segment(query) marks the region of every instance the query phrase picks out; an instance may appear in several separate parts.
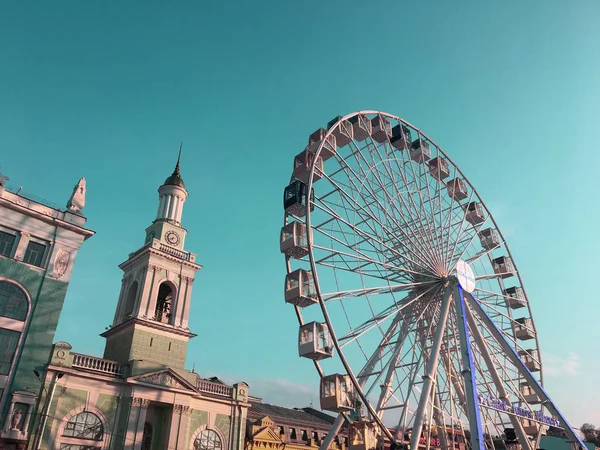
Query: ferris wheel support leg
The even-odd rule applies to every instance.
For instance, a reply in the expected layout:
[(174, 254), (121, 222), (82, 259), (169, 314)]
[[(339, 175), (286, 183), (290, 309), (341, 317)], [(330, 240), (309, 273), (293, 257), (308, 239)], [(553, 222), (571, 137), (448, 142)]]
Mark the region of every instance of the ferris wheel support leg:
[(359, 384), (362, 388), (365, 384), (384, 351), (386, 346), (390, 339), (393, 335), (402, 317), (400, 314), (397, 314), (380, 343), (380, 344), (375, 352), (370, 358), (367, 363), (364, 367), (360, 372), (357, 377)]
[(542, 386), (525, 365), (514, 348), (509, 343), (494, 322), (487, 314), (475, 296), (471, 294), (467, 294), (467, 299), (494, 338), (502, 348), (507, 356), (526, 380), (529, 385), (539, 397), (542, 402), (542, 406), (545, 407), (562, 422), (565, 432), (570, 440), (582, 450), (586, 450), (586, 447), (581, 439), (576, 433), (563, 415), (554, 404)]
[(391, 394), (391, 388), (394, 376), (396, 372), (396, 367), (400, 358), (409, 327), (407, 321), (403, 321), (399, 335), (399, 338), (394, 350), (392, 357), (390, 358), (385, 380), (381, 387), (382, 391), (379, 398), (376, 410), (381, 419), (383, 413), (382, 408), (384, 408)]
[(410, 447), (412, 449), (417, 449), (425, 420), (428, 407), (432, 397), (432, 389), (434, 385), (434, 380), (438, 366), (441, 345), (443, 340), (448, 318), (451, 300), (452, 291), (452, 287), (447, 287), (444, 293), (440, 309), (440, 319), (434, 337), (426, 368), (426, 372), (423, 376), (423, 385), (412, 429)]
[(443, 414), (441, 412), (441, 406), (439, 398), (439, 394), (436, 389), (436, 391), (434, 394), (434, 414), (433, 412), (434, 419), (438, 428), (438, 437), (440, 440), (441, 448), (445, 450), (450, 448), (448, 442), (445, 423)]
[(457, 324), (461, 349), (462, 376), (464, 381), (470, 432), (471, 448), (485, 450), (485, 442), (483, 436), (483, 431), (479, 404), (477, 390), (474, 364), (467, 323), (466, 306), (462, 287), (458, 284), (455, 289), (455, 301)]
[[(482, 355), (499, 395), (499, 399), (510, 403), (510, 399), (498, 373), (489, 352), (484, 339), (476, 324), (474, 317), (470, 309), (466, 307), (466, 313), (467, 321), (473, 337)], [(509, 415), (510, 420), (516, 435), (523, 449), (533, 449), (523, 428), (521, 421), (515, 415)]]
[(332, 425), (329, 431), (319, 448), (319, 450), (327, 450), (331, 444), (334, 438), (338, 433), (342, 426), (345, 420), (344, 414), (339, 414), (335, 421)]

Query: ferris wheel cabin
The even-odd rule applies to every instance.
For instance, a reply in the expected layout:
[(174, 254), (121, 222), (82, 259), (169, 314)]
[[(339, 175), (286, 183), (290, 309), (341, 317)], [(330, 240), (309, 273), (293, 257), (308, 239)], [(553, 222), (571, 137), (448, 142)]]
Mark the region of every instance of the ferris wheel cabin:
[(522, 383), (520, 389), (521, 394), (526, 402), (530, 404), (539, 404), (542, 402), (541, 401), (539, 397), (531, 387), (528, 383)]
[(428, 142), (424, 141), (423, 139), (419, 138), (412, 142), (410, 149), (410, 158), (418, 163), (422, 163), (431, 158), (431, 150)]
[(516, 319), (513, 325), (514, 332), (516, 337), (521, 340), (527, 340), (535, 338), (535, 333), (533, 329), (533, 321), (529, 318), (520, 318)]
[(315, 165), (315, 169), (313, 175), (313, 183), (321, 179), (323, 172), (323, 158), (319, 156), (315, 162), (315, 153), (309, 151), (309, 150), (305, 150), (297, 155), (294, 160), (294, 166), (293, 177), (306, 184), (308, 183), (311, 169), (314, 161)]
[(372, 129), (371, 122), (368, 117), (362, 114), (358, 114), (349, 118), (348, 121), (352, 124), (353, 130), (354, 139), (358, 141), (364, 141), (371, 133)]
[(326, 138), (327, 130), (320, 128), (312, 133), (309, 138), (309, 143), (307, 149), (308, 152), (315, 154), (318, 150), (322, 142), (323, 144), (320, 155), (323, 161), (328, 160), (336, 154), (336, 137), (333, 133)]
[(392, 134), (391, 122), (387, 118), (378, 115), (371, 120), (372, 134), (372, 138), (379, 143), (383, 143), (387, 141)]
[(467, 186), (465, 180), (458, 178), (454, 178), (446, 183), (448, 193), (454, 200), (459, 201), (466, 199), (468, 196)]
[(465, 205), (466, 217), (467, 222), (471, 223), (472, 225), (476, 225), (484, 222), (485, 218), (484, 214), (484, 210), (481, 204), (477, 202), (471, 202)]
[(479, 235), (480, 241), (482, 246), (485, 250), (490, 251), (500, 246), (501, 243), (499, 234), (497, 230), (490, 228), (479, 231)]
[(531, 420), (527, 419), (522, 419), (523, 429), (525, 433), (526, 434), (530, 436), (536, 436), (538, 433), (540, 429), (540, 424)]
[(402, 124), (398, 124), (392, 128), (392, 137), (390, 138), (390, 142), (392, 146), (399, 150), (405, 149), (409, 147), (411, 142), (411, 132), (409, 128)]
[(285, 212), (293, 215), (297, 217), (304, 217), (306, 214), (307, 205), (310, 205), (311, 211), (314, 211), (314, 192), (311, 188), (310, 196), (310, 200), (308, 194), (308, 185), (299, 180), (295, 180), (284, 189), (284, 204)]
[(447, 160), (438, 156), (438, 157), (434, 158), (428, 162), (429, 170), (432, 176), (437, 179), (441, 181), (446, 178), (450, 175), (449, 164)]
[(508, 297), (507, 299), (508, 305), (511, 309), (518, 309), (526, 306), (526, 301), (524, 293), (522, 287), (511, 287), (504, 290), (504, 295)]
[(333, 342), (326, 323), (314, 322), (310, 322), (300, 327), (299, 334), (299, 356), (314, 360), (320, 360), (331, 357), (333, 354)]
[(289, 257), (296, 259), (300, 259), (308, 254), (308, 246), (306, 229), (306, 225), (300, 222), (293, 221), (282, 227), (280, 235), (280, 251)]
[(521, 350), (518, 352), (523, 362), (530, 371), (536, 372), (541, 370), (541, 366), (539, 360), (539, 355), (537, 349), (531, 349), (529, 350)]
[(515, 271), (511, 258), (504, 256), (492, 260), (492, 266), (495, 274), (499, 275), (502, 279), (513, 276)]
[(321, 378), (320, 393), (320, 401), (321, 409), (336, 412), (344, 412), (354, 409), (353, 401), (354, 393), (349, 375), (333, 374)]
[(301, 269), (298, 269), (286, 275), (285, 282), (285, 301), (299, 307), (306, 307), (318, 302), (312, 272)]
[(340, 122), (338, 127), (335, 128), (332, 132), (336, 139), (337, 146), (342, 147), (346, 146), (352, 141), (353, 137), (353, 127), (351, 123), (347, 121), (341, 121), (342, 116), (337, 116), (329, 122), (328, 121), (327, 130), (331, 129), (336, 123)]
[(349, 427), (348, 438), (348, 450), (375, 450), (380, 448), (379, 435), (380, 437), (380, 429), (376, 422), (363, 420), (352, 422)]

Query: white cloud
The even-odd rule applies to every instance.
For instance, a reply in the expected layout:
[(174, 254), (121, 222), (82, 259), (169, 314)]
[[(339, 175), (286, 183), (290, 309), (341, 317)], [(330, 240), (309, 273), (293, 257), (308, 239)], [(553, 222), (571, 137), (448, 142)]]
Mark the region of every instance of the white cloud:
[[(233, 384), (237, 381), (245, 381), (249, 386), (250, 395), (261, 398), (265, 404), (267, 403), (290, 408), (296, 407), (298, 408), (312, 406), (320, 410), (319, 397), (319, 390), (318, 385), (313, 386), (305, 384), (295, 383), (287, 380), (256, 377), (244, 377), (228, 375), (216, 375), (223, 381), (229, 384)], [(215, 376), (215, 374), (201, 373), (201, 376), (206, 377)]]
[(580, 356), (574, 352), (570, 352), (568, 357), (564, 358), (553, 354), (546, 354), (543, 359), (544, 374), (551, 377), (568, 376), (577, 376), (580, 372)]

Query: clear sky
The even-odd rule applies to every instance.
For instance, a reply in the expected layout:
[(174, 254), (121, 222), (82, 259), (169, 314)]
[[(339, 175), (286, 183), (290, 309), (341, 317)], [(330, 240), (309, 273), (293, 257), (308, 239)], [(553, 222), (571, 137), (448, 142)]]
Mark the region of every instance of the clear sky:
[(600, 3), (595, 0), (526, 2), (386, 1), (330, 1), (0, 2), (0, 163), (12, 186), (64, 205), (80, 176), (88, 178), (86, 216), (97, 235), (84, 244), (77, 261), (56, 338), (71, 342), (78, 352), (102, 355), (104, 341), (98, 334), (112, 321), (122, 275), (117, 265), (144, 243), (144, 228), (152, 222), (157, 208), (157, 188), (173, 169), (180, 140), (184, 142), (182, 173), (190, 194), (184, 212), (184, 226), (189, 230), (187, 246), (204, 266), (195, 283), (191, 326), (198, 335), (189, 346), (188, 365), (205, 374), (249, 381), (253, 394), (291, 406), (304, 406), (316, 397), (317, 374), (310, 363), (297, 357), (297, 323), (293, 309), (283, 303), (284, 258), (279, 254), (278, 237), (283, 217), (282, 190), (289, 179), (293, 158), (306, 144), (307, 135), (335, 116), (361, 109), (378, 109), (400, 116), (424, 130), (451, 156), (478, 190), (501, 227), (520, 270), (531, 301), (546, 369), (546, 387), (577, 427), (586, 420), (600, 425), (598, 289), (590, 280), (598, 280), (598, 224), (600, 217), (596, 192), (600, 163), (598, 132), (600, 106)]

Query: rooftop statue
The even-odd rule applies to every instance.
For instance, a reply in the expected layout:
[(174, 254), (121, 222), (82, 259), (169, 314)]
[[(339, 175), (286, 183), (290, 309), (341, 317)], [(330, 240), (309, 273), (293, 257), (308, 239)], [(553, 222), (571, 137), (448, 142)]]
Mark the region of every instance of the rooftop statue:
[(67, 210), (78, 213), (83, 209), (85, 205), (86, 185), (86, 179), (82, 177), (74, 188), (71, 196), (67, 204)]
[(0, 173), (0, 186), (5, 186), (6, 181), (10, 180), (8, 179), (10, 178), (1, 174), (3, 173)]

